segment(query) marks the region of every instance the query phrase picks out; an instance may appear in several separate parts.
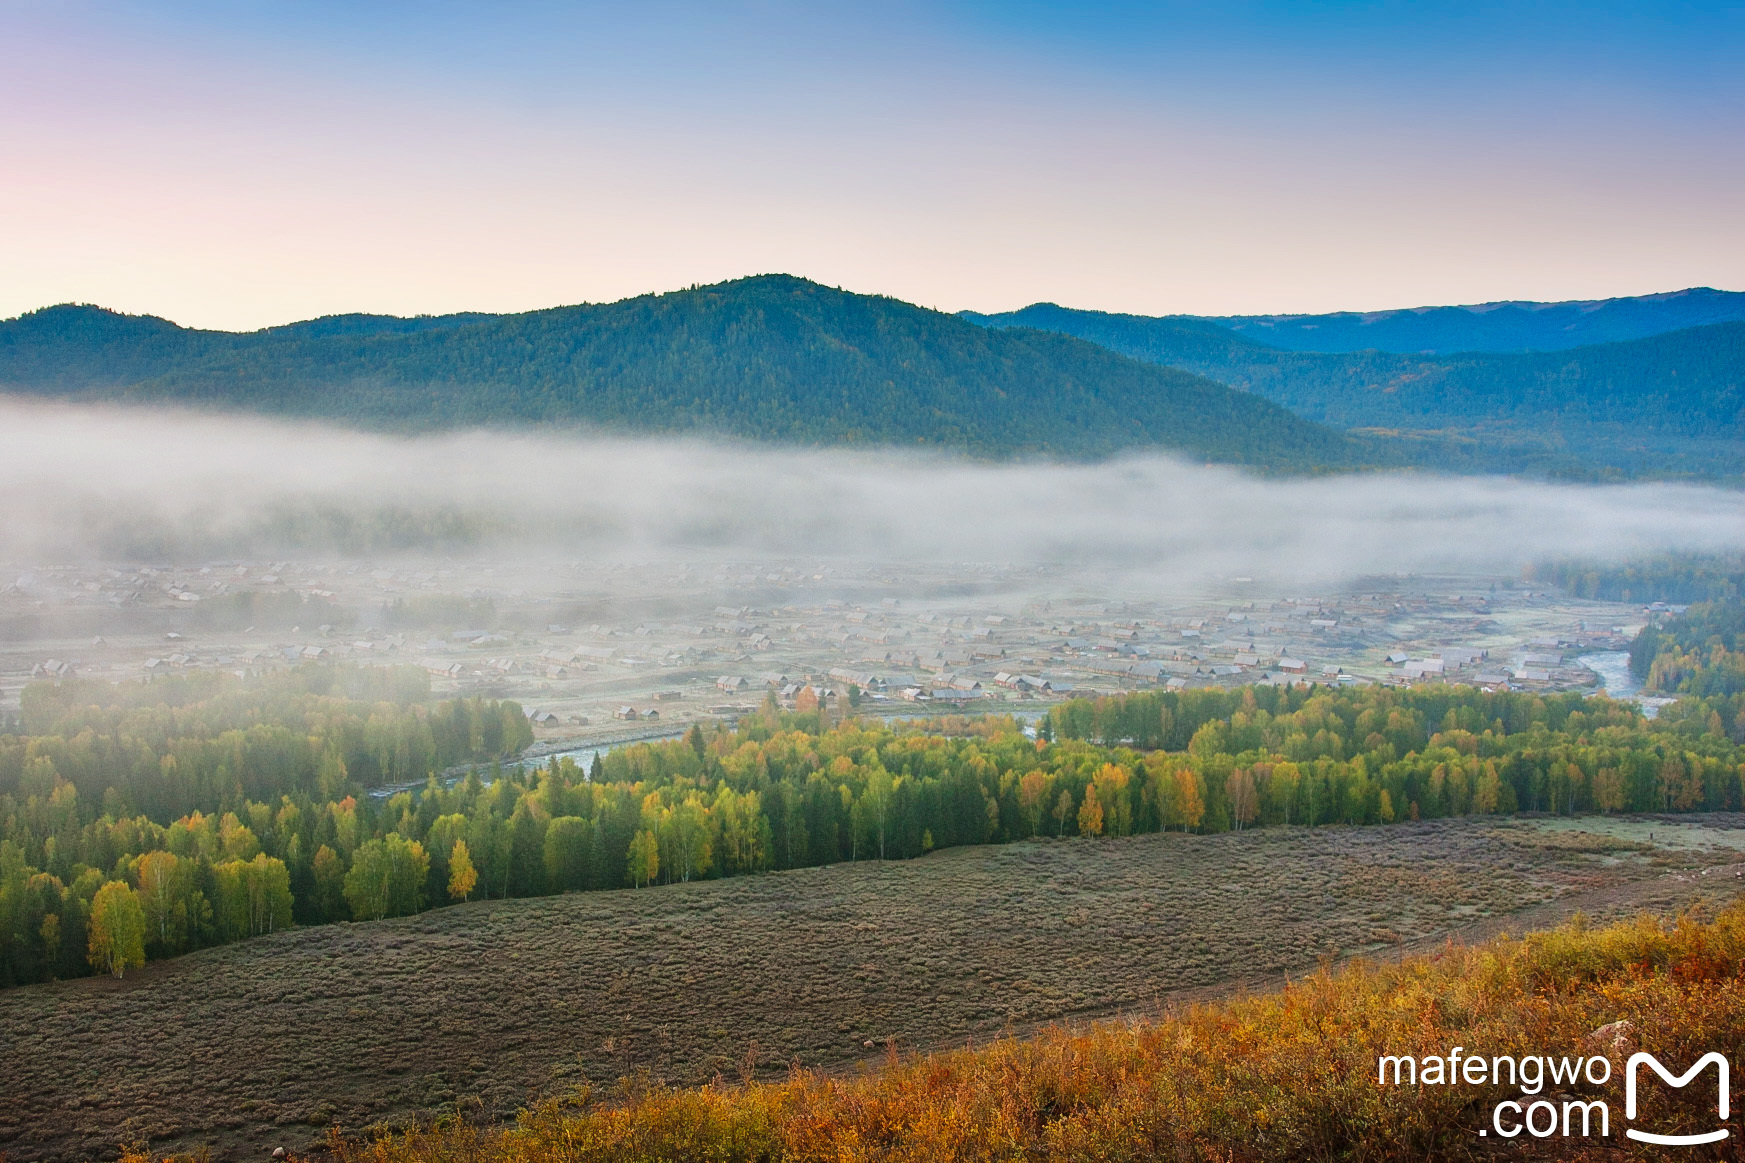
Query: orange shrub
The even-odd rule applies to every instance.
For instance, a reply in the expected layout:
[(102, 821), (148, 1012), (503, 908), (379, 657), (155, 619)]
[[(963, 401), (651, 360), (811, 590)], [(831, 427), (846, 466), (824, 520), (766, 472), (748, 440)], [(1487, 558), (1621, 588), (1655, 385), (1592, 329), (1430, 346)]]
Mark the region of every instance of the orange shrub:
[[(1628, 1020), (1631, 1041), (1684, 1064), (1713, 1049), (1736, 1061), (1745, 1042), (1745, 905), (1735, 904), (1710, 923), (1641, 919), (1600, 929), (1575, 926), (1386, 966), (1359, 965), (1306, 978), (1277, 993), (1193, 1008), (1140, 1023), (1107, 1023), (959, 1051), (898, 1058), (849, 1077), (799, 1070), (782, 1081), (677, 1090), (642, 1081), (609, 1100), (585, 1093), (530, 1109), (513, 1127), (477, 1127), (458, 1119), (372, 1141), (334, 1143), (342, 1163), (620, 1163), (765, 1160), (915, 1163), (1009, 1160), (1374, 1160), (1490, 1158), (1502, 1143), (1478, 1135), (1496, 1101), (1520, 1095), (1510, 1086), (1378, 1086), (1377, 1063), (1381, 1054), (1444, 1055), (1457, 1045), (1485, 1055), (1602, 1054), (1613, 1062), (1611, 1084), (1589, 1095), (1611, 1103), (1610, 1138), (1513, 1140), (1510, 1157), (1579, 1158), (1657, 1157), (1623, 1138), (1621, 1067), (1629, 1046), (1592, 1038), (1597, 1027)], [(1710, 1129), (1715, 1125), (1713, 1088), (1654, 1089), (1643, 1109), (1659, 1128)], [(1690, 1158), (1740, 1146), (1737, 1119), (1730, 1142), (1685, 1153)]]

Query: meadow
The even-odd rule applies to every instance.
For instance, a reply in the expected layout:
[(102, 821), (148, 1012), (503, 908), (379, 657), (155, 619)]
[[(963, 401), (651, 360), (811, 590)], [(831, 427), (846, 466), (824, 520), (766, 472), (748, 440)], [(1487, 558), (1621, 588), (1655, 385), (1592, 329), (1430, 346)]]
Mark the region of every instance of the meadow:
[[(883, 1068), (847, 1078), (798, 1070), (782, 1081), (679, 1090), (648, 1082), (605, 1100), (586, 1093), (541, 1104), (509, 1128), (489, 1127), (457, 1117), (368, 1141), (333, 1141), (340, 1163), (639, 1163), (656, 1160), (762, 1161), (1220, 1160), (1241, 1163), (1277, 1160), (1736, 1159), (1742, 1120), (1729, 1102), (1724, 1064), (1717, 1098), (1713, 1072), (1683, 1091), (1646, 1084), (1631, 1102), (1624, 1080), (1637, 1049), (1648, 1049), (1680, 1065), (1711, 1055), (1736, 1061), (1745, 1041), (1745, 905), (1736, 902), (1711, 919), (1639, 917), (1596, 930), (1579, 917), (1553, 931), (1411, 957), (1391, 966), (1365, 962), (1313, 974), (1271, 995), (1193, 1006), (1144, 1023), (1107, 1022), (937, 1055), (891, 1056)], [(1389, 1057), (1439, 1066), (1463, 1049), (1490, 1068), (1506, 1057), (1508, 1077), (1419, 1078), (1402, 1085), (1379, 1073)], [(1634, 1134), (1684, 1136), (1703, 1145), (1668, 1149)]]
[(157, 1156), (209, 1149), (217, 1159), (322, 1149), (332, 1128), (360, 1137), (458, 1112), (480, 1126), (497, 1125), (528, 1104), (578, 1093), (617, 1094), (623, 1078), (642, 1090), (788, 1078), (849, 1078), (890, 1056), (960, 1048), (1116, 1016), (1157, 1019), (1184, 1004), (1234, 993), (1271, 994), (1292, 978), (1356, 955), (1382, 959), (1558, 921), (1578, 910), (1597, 917), (1715, 905), (1737, 890), (1743, 818), (1714, 813), (1700, 818), (1456, 819), (1366, 827), (1282, 827), (1208, 835), (1169, 833), (958, 847), (908, 861), (862, 862), (640, 889), (478, 902), (399, 918), (294, 929), (149, 964), (124, 978), (95, 977), (22, 987), (0, 994), (0, 1044), (5, 1046), (0, 1150), (12, 1163), (113, 1157), (129, 1144)]

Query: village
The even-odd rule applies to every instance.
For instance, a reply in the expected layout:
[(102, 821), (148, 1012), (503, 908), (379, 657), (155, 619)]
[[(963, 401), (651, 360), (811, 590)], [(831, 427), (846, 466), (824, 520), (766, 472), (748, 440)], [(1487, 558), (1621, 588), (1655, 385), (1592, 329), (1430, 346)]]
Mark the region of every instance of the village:
[(772, 696), (787, 706), (812, 698), (862, 714), (918, 715), (948, 710), (1022, 713), (1064, 698), (1120, 691), (1266, 683), (1462, 683), (1493, 689), (1594, 689), (1601, 677), (1579, 657), (1625, 650), (1649, 611), (1613, 603), (1571, 600), (1508, 578), (1371, 578), (1339, 591), (1290, 596), (1243, 577), (1174, 598), (1086, 599), (1087, 586), (1059, 567), (657, 562), (643, 565), (426, 563), (363, 564), (274, 561), (14, 570), (0, 590), (0, 721), (17, 712), (23, 686), (40, 679), (136, 679), (202, 669), (247, 673), (311, 663), (418, 666), (428, 673), (435, 695), (484, 694), (522, 702), (543, 745), (586, 743), (678, 731), (695, 721), (735, 718)]

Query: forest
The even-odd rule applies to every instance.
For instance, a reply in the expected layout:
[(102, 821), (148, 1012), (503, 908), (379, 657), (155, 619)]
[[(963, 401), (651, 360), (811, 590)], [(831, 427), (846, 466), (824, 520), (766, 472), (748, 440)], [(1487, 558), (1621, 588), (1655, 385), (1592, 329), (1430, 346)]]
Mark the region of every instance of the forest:
[(1632, 644), (1630, 665), (1647, 690), (1705, 697), (1721, 702), (1745, 694), (1745, 598), (1738, 596), (1692, 605), (1682, 613), (1645, 627)]
[(613, 749), (584, 771), (567, 758), (529, 767), (502, 763), (532, 739), (516, 704), (465, 699), (429, 706), (427, 680), (416, 670), (308, 666), (245, 682), (212, 674), (142, 684), (46, 683), (28, 687), (18, 731), (0, 736), (0, 984), (127, 969), (154, 958), (293, 925), (400, 915), (469, 899), (622, 888), (852, 861), (906, 859), (958, 845), (1176, 830), (1207, 832), (1270, 826), (1366, 825), (1471, 814), (1725, 811), (1745, 805), (1745, 694), (1686, 697), (1650, 722), (1634, 706), (1592, 696), (1485, 692), (1453, 685), (1394, 688), (1257, 687), (1134, 694), (1059, 704), (1029, 734), (1010, 717), (960, 718), (901, 724), (836, 717), (815, 703), (784, 712), (771, 701), (732, 729), (695, 727), (682, 739)]
[[(24, 693), (20, 721), (0, 736), (0, 984), (74, 976), (96, 969), (120, 973), (151, 958), (339, 916), (370, 915), (371, 897), (410, 850), (375, 837), (364, 787), (423, 779), (438, 770), (515, 755), (531, 741), (531, 729), (517, 704), (467, 698), (429, 706), (428, 677), (415, 668), (330, 668), (310, 665), (244, 682), (224, 673), (199, 673), (117, 684), (83, 680), (33, 684)], [(348, 875), (356, 910), (344, 904)]]
[(0, 324), (0, 389), (29, 395), (167, 402), (324, 419), (395, 429), (544, 424), (629, 433), (702, 433), (803, 444), (945, 448), (998, 459), (1027, 454), (1091, 459), (1134, 448), (1169, 448), (1199, 459), (1294, 471), (1404, 462), (1404, 453), (1380, 441), (1356, 440), (1299, 418), (1275, 404), (1185, 371), (1150, 365), (1069, 336), (1040, 331), (996, 331), (890, 298), (851, 294), (788, 276), (762, 276), (709, 287), (514, 315), (410, 321), (351, 316), (247, 334), (191, 331), (162, 320), (75, 306), (52, 307)]
[(1644, 605), (1656, 602), (1683, 605), (1745, 597), (1745, 554), (1661, 554), (1619, 562), (1567, 560), (1532, 565), (1523, 571), (1526, 582), (1555, 585), (1573, 597)]

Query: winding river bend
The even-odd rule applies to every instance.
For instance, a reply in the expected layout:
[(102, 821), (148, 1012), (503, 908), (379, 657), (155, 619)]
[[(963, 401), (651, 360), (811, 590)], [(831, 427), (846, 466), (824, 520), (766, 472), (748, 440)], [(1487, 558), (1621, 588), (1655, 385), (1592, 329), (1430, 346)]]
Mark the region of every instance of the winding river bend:
[(1605, 692), (1613, 698), (1621, 699), (1633, 696), (1640, 690), (1640, 684), (1632, 673), (1629, 666), (1629, 653), (1625, 651), (1606, 651), (1580, 655), (1577, 661), (1599, 675)]
[(1578, 661), (1599, 675), (1606, 694), (1613, 698), (1635, 701), (1641, 708), (1645, 717), (1651, 719), (1656, 718), (1660, 708), (1676, 700), (1667, 697), (1641, 694), (1641, 685), (1630, 670), (1628, 651), (1605, 651), (1579, 656)]

